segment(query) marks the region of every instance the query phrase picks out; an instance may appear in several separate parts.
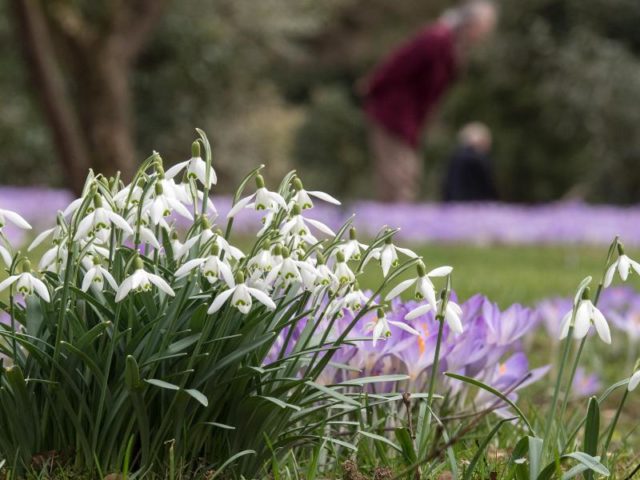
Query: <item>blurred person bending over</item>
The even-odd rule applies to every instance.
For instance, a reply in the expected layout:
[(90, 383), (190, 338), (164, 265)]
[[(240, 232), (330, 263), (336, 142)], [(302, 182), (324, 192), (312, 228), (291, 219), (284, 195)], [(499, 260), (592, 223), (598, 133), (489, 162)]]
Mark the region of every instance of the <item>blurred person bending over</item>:
[(360, 91), (364, 97), (364, 108), (370, 124), (370, 146), (375, 159), (376, 186), (379, 199), (390, 202), (413, 201), (418, 197), (422, 178), (423, 165), (418, 150), (421, 131), (438, 101), (455, 80), (459, 67), (470, 49), (489, 35), (496, 26), (496, 10), (492, 3), (486, 0), (472, 0), (459, 7), (445, 12), (436, 23), (429, 25), (390, 54), (360, 85)]
[(463, 127), (458, 134), (459, 144), (450, 158), (443, 191), (443, 200), (460, 202), (471, 201), (488, 201), (497, 200), (497, 195), (494, 183), (490, 155), (492, 141), (491, 132), (487, 126), (478, 122), (474, 122)]

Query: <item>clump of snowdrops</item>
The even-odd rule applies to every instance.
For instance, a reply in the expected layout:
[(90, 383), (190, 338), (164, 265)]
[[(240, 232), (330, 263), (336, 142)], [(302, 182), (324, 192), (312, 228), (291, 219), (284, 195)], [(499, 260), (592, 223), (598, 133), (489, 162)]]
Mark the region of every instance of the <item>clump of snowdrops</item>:
[[(427, 478), (444, 466), (463, 478), (471, 478), (497, 432), (507, 424), (519, 435), (507, 466), (510, 477), (542, 480), (563, 472), (564, 478), (579, 475), (608, 474), (606, 454), (628, 392), (640, 383), (640, 373), (616, 383), (599, 398), (590, 399), (586, 415), (567, 424), (565, 410), (571, 385), (591, 325), (606, 344), (611, 342), (607, 322), (596, 307), (600, 291), (610, 284), (616, 269), (625, 281), (631, 268), (639, 272), (640, 266), (627, 257), (616, 238), (609, 252), (604, 276), (592, 300), (586, 278), (560, 328), (565, 343), (546, 425), (531, 422), (514, 401), (515, 391), (531, 381), (532, 372), (511, 380), (503, 392), (461, 371), (448, 372), (446, 381), (440, 378), (443, 336), (463, 334), (462, 312), (451, 296), (451, 267), (428, 269), (416, 254), (393, 243), (394, 230), (384, 229), (365, 246), (348, 221), (336, 232), (313, 218), (314, 202), (340, 203), (326, 193), (306, 190), (295, 172), (286, 176), (275, 190), (268, 189), (258, 167), (239, 184), (230, 213), (220, 219), (209, 197), (217, 182), (207, 138), (200, 130), (190, 159), (165, 171), (161, 157), (156, 152), (143, 163), (131, 183), (90, 173), (82, 195), (55, 218), (55, 226), (35, 237), (30, 249), (49, 242), (36, 268), (10, 244), (1, 231), (7, 222), (28, 230), (29, 224), (16, 213), (0, 209), (0, 255), (8, 268), (8, 278), (0, 283), (0, 291), (8, 291), (8, 301), (0, 306), (9, 316), (9, 323), (0, 325), (0, 466), (19, 474), (57, 463), (97, 477), (112, 472), (143, 477), (258, 476), (304, 468), (307, 478), (334, 471), (347, 454), (360, 459), (375, 451), (373, 463), (394, 465), (399, 477)], [(410, 375), (392, 374), (361, 378), (334, 358), (344, 347), (363, 342), (379, 345), (392, 335), (421, 335), (413, 322), (429, 314), (438, 329), (425, 392), (394, 392), (388, 385), (403, 385)], [(439, 388), (461, 382), (484, 393), (481, 410), (446, 412), (449, 399), (438, 395)], [(262, 222), (253, 241), (234, 245), (233, 221), (245, 208), (262, 212)], [(620, 387), (627, 387), (614, 417), (601, 433), (599, 404)], [(386, 311), (402, 292), (410, 292), (421, 302), (400, 319)], [(362, 292), (357, 279), (374, 264), (382, 270), (382, 280), (374, 292)], [(455, 447), (472, 434), (476, 452), (461, 473)], [(487, 434), (478, 429), (482, 419), (497, 418)], [(328, 369), (348, 372), (328, 382), (322, 376)], [(581, 340), (572, 357), (574, 338)]]
[[(389, 325), (384, 315), (384, 306), (358, 288), (358, 278), (367, 263), (380, 265), (384, 274), (378, 293), (402, 273), (417, 266), (426, 278), (419, 287), (434, 309), (438, 308), (435, 290), (416, 254), (392, 244), (393, 230), (385, 229), (368, 246), (360, 243), (347, 222), (337, 233), (313, 218), (314, 202), (340, 203), (325, 192), (307, 191), (295, 172), (286, 176), (276, 190), (268, 190), (258, 167), (240, 183), (230, 215), (220, 219), (209, 197), (217, 182), (207, 137), (199, 130), (200, 138), (193, 143), (191, 158), (165, 171), (161, 157), (156, 152), (143, 163), (130, 184), (90, 173), (81, 196), (56, 216), (55, 226), (37, 236), (29, 249), (48, 245), (36, 268), (3, 237), (1, 253), (10, 275), (0, 285), (10, 299), (0, 307), (11, 316), (7, 325), (0, 325), (2, 363), (0, 397), (0, 459), (13, 471), (28, 471), (36, 458), (68, 462), (80, 471), (158, 473), (170, 470), (222, 472), (228, 469), (251, 476), (295, 446), (321, 442), (330, 406), (340, 405), (345, 414), (363, 408), (363, 387), (373, 379), (353, 380), (340, 385), (322, 385), (316, 381), (359, 319), (368, 311), (380, 312), (368, 330), (369, 338), (384, 339), (396, 327), (411, 331), (409, 324)], [(233, 218), (247, 207), (264, 213), (256, 239), (240, 247), (232, 244)], [(0, 228), (8, 221), (25, 230), (31, 226), (15, 212), (2, 211)], [(350, 325), (334, 328), (334, 323), (347, 312), (354, 316)], [(299, 435), (299, 425), (317, 425), (311, 434)], [(303, 329), (293, 342), (286, 334), (301, 324)], [(395, 375), (385, 380), (402, 380), (407, 376)]]

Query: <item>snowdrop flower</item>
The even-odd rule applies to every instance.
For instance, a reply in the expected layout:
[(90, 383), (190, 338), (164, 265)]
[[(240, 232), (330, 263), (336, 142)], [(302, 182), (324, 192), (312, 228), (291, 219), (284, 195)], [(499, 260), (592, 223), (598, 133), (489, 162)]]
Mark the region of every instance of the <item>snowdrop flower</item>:
[(345, 294), (342, 300), (341, 304), (341, 308), (344, 308), (353, 313), (359, 311), (370, 299), (361, 291), (356, 283), (353, 289), (349, 293)]
[(135, 270), (133, 274), (128, 277), (123, 281), (118, 289), (115, 299), (116, 302), (120, 302), (131, 292), (150, 291), (153, 284), (169, 296), (175, 296), (175, 293), (166, 281), (159, 276), (145, 271), (143, 261), (137, 256), (133, 262)]
[(0, 291), (4, 290), (8, 287), (15, 283), (17, 292), (25, 297), (37, 294), (40, 298), (46, 302), (50, 302), (50, 296), (45, 284), (31, 273), (31, 267), (29, 262), (25, 261), (23, 265), (23, 273), (9, 276), (9, 277), (0, 283)]
[(337, 277), (326, 264), (325, 258), (322, 254), (318, 253), (316, 256), (316, 264), (315, 268), (316, 278), (313, 283), (317, 286), (331, 286), (337, 288), (339, 282)]
[(32, 228), (30, 224), (21, 216), (15, 212), (8, 210), (0, 209), (0, 232), (6, 226), (8, 222), (14, 225), (19, 228), (28, 230)]
[(347, 284), (352, 282), (355, 280), (355, 276), (353, 272), (346, 263), (346, 259), (344, 254), (342, 251), (338, 251), (336, 255), (336, 263), (334, 271), (334, 274), (340, 284)]
[(193, 217), (187, 208), (178, 200), (172, 196), (164, 193), (164, 189), (160, 183), (155, 183), (155, 195), (153, 199), (147, 202), (144, 208), (149, 214), (149, 217), (153, 225), (158, 225), (163, 218), (171, 215), (174, 211), (180, 215), (192, 221)]
[(118, 290), (118, 286), (113, 277), (101, 264), (99, 257), (93, 257), (92, 266), (87, 269), (82, 281), (81, 290), (85, 292), (91, 287), (98, 291), (103, 291), (105, 280), (116, 291)]
[(374, 347), (380, 338), (387, 338), (391, 336), (390, 324), (413, 335), (420, 336), (419, 332), (407, 324), (399, 321), (389, 320), (386, 316), (384, 310), (380, 308), (378, 310), (375, 318), (365, 326), (365, 333), (372, 332), (373, 342)]
[(139, 181), (138, 184), (130, 184), (124, 187), (116, 193), (113, 197), (113, 201), (116, 206), (121, 210), (128, 206), (126, 201), (129, 201), (129, 204), (134, 206), (139, 204), (143, 194), (143, 190), (139, 184), (144, 184), (144, 181)]
[(381, 265), (383, 276), (386, 277), (389, 272), (391, 267), (397, 267), (399, 263), (398, 258), (398, 252), (399, 252), (411, 258), (417, 258), (418, 256), (412, 250), (395, 246), (392, 242), (391, 237), (388, 237), (382, 247), (379, 247), (372, 250), (365, 263), (367, 263), (372, 258), (378, 259)]
[(397, 296), (410, 287), (415, 284), (415, 297), (420, 300), (426, 299), (434, 309), (436, 305), (436, 297), (435, 288), (430, 277), (441, 277), (449, 275), (452, 271), (452, 267), (446, 266), (436, 268), (427, 273), (423, 263), (419, 262), (417, 266), (417, 278), (406, 280), (398, 284), (389, 292), (385, 298), (388, 301)]
[(266, 279), (267, 284), (274, 284), (278, 278), (283, 282), (286, 287), (296, 282), (300, 282), (308, 290), (313, 288), (316, 276), (316, 272), (314, 268), (310, 263), (292, 258), (287, 247), (282, 247), (282, 262), (272, 268)]
[(264, 291), (249, 286), (245, 284), (244, 275), (239, 272), (236, 275), (234, 286), (223, 292), (216, 295), (207, 312), (208, 314), (212, 314), (218, 311), (227, 301), (231, 296), (231, 302), (232, 306), (238, 309), (241, 313), (246, 314), (249, 312), (252, 306), (252, 297), (270, 309), (275, 309), (276, 305)]
[(334, 237), (335, 233), (327, 226), (320, 221), (306, 218), (301, 215), (301, 210), (298, 205), (294, 205), (292, 209), (290, 219), (284, 223), (280, 230), (283, 236), (289, 235), (302, 238), (307, 244), (314, 244), (319, 241), (311, 233), (308, 224), (314, 227), (320, 231), (330, 236)]
[(339, 249), (343, 252), (346, 260), (353, 260), (358, 261), (361, 257), (361, 252), (367, 250), (368, 246), (364, 244), (359, 242), (356, 237), (356, 229), (352, 226), (349, 231), (349, 239), (344, 244), (340, 245)]
[(619, 243), (617, 244), (618, 250), (618, 257), (614, 263), (607, 269), (603, 285), (606, 288), (611, 285), (616, 269), (617, 270), (622, 280), (626, 281), (628, 277), (631, 267), (636, 273), (640, 274), (640, 263), (633, 260), (624, 253), (623, 246)]
[(295, 193), (291, 201), (302, 210), (313, 208), (313, 203), (310, 197), (311, 196), (335, 205), (341, 205), (341, 202), (328, 194), (320, 191), (306, 191), (300, 179), (297, 177), (293, 179), (292, 183)]
[(53, 239), (53, 243), (56, 244), (60, 243), (60, 242), (66, 234), (66, 229), (63, 229), (61, 225), (57, 225), (57, 226), (43, 231), (39, 234), (36, 237), (31, 243), (28, 248), (28, 252), (33, 250), (44, 242), (50, 235)]
[(175, 273), (176, 278), (180, 278), (187, 275), (197, 268), (199, 268), (203, 275), (211, 284), (219, 279), (223, 279), (230, 287), (234, 285), (233, 275), (230, 267), (227, 263), (219, 258), (220, 251), (218, 245), (213, 245), (211, 249), (211, 255), (207, 257), (203, 257), (190, 260), (184, 263)]
[(80, 222), (73, 240), (78, 240), (85, 237), (89, 234), (95, 235), (102, 231), (110, 231), (112, 224), (131, 236), (134, 232), (125, 219), (120, 216), (109, 209), (102, 206), (102, 200), (99, 195), (95, 195), (94, 200), (95, 210), (89, 213)]
[[(227, 215), (227, 218), (233, 218), (238, 212), (244, 208), (255, 208), (255, 210), (276, 210), (280, 207), (286, 210), (287, 206), (282, 196), (277, 193), (267, 190), (262, 175), (258, 174), (255, 179), (257, 189), (255, 193), (241, 199), (234, 205)], [(254, 198), (256, 198), (254, 202), (250, 203)]]
[[(258, 271), (264, 273), (268, 273), (278, 263), (280, 263), (281, 259), (276, 263), (276, 261), (269, 245), (265, 243), (257, 254), (250, 258), (247, 264), (249, 271), (253, 272)], [(273, 249), (281, 249), (278, 245)]]
[(640, 383), (640, 370), (638, 370), (630, 377), (627, 389), (630, 392), (636, 389), (637, 387)]
[(204, 227), (201, 233), (185, 241), (180, 252), (181, 255), (191, 250), (192, 247), (197, 244), (201, 246), (213, 239), (213, 243), (219, 247), (221, 253), (226, 251), (225, 255), (229, 255), (236, 260), (243, 258), (245, 255), (240, 249), (232, 245), (223, 237), (222, 233), (219, 229), (213, 230), (207, 219), (201, 218)]
[[(611, 336), (609, 327), (607, 322), (600, 310), (595, 307), (589, 298), (589, 288), (585, 288), (581, 298), (575, 311), (575, 317), (573, 323), (573, 337), (576, 339), (581, 339), (585, 337), (589, 331), (592, 321), (596, 329), (598, 336), (607, 344), (611, 344)], [(561, 329), (560, 340), (566, 338), (569, 332), (574, 314), (573, 308), (563, 318), (561, 322)]]
[(206, 188), (210, 188), (212, 184), (217, 184), (217, 177), (212, 165), (209, 169), (209, 177), (206, 178), (207, 163), (201, 158), (200, 145), (199, 141), (194, 141), (192, 144), (192, 155), (189, 160), (179, 163), (168, 169), (165, 174), (165, 177), (170, 179), (176, 176), (182, 170), (186, 169), (186, 175), (188, 179), (198, 179)]
[[(444, 319), (455, 334), (461, 334), (463, 331), (463, 327), (461, 322), (462, 310), (460, 306), (451, 300), (449, 299), (446, 304), (444, 315)], [(423, 315), (434, 308), (431, 304), (428, 303), (417, 307), (409, 312), (405, 317), (406, 320), (412, 320)], [(435, 309), (439, 309), (442, 303), (442, 300), (438, 300), (436, 304)]]

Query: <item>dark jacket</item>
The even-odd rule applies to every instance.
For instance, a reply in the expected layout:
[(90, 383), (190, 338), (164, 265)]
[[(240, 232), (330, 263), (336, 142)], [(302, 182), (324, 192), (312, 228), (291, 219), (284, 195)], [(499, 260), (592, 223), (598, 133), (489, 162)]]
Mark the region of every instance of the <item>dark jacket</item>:
[(486, 201), (497, 200), (497, 193), (494, 184), (490, 159), (488, 155), (479, 152), (468, 146), (461, 146), (456, 149), (450, 158), (443, 190), (443, 201)]

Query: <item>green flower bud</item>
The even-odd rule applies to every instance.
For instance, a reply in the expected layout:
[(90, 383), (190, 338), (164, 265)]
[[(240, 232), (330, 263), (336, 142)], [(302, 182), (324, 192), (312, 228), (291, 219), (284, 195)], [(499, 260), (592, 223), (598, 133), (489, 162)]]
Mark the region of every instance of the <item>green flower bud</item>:
[(349, 236), (350, 240), (356, 240), (357, 236), (357, 232), (355, 227), (351, 227), (349, 231)]
[(216, 256), (218, 256), (220, 252), (220, 248), (218, 244), (214, 243), (211, 248), (211, 255)]
[(292, 185), (295, 191), (300, 191), (304, 189), (302, 181), (297, 177), (295, 177), (292, 181)]
[(290, 250), (286, 247), (282, 247), (282, 257), (284, 258), (288, 258), (290, 255)]
[(582, 293), (582, 297), (581, 295), (582, 300), (589, 300), (590, 298), (590, 289), (589, 287), (585, 287)]
[(32, 269), (31, 268), (31, 264), (29, 260), (25, 260), (22, 265), (22, 271), (25, 273), (30, 273)]
[(302, 210), (301, 211), (301, 207), (299, 205), (295, 204), (292, 208), (291, 213), (292, 216), (300, 215)]
[(161, 195), (163, 194), (163, 190), (162, 183), (161, 185), (158, 181), (155, 185), (155, 191), (156, 195)]
[(619, 255), (624, 255), (624, 245), (620, 242), (618, 242), (617, 245), (617, 250)]
[(336, 261), (340, 263), (345, 262), (345, 257), (343, 252), (342, 251), (338, 251), (336, 255)]
[(133, 262), (134, 270), (144, 269), (144, 264), (141, 258), (137, 255), (136, 256)]
[(326, 260), (323, 254), (321, 253), (317, 253), (316, 256), (316, 262), (318, 266), (320, 265), (324, 265), (326, 262)]
[(273, 255), (276, 256), (281, 256), (282, 254), (282, 247), (280, 244), (276, 244), (273, 249)]
[(257, 174), (255, 178), (256, 187), (259, 189), (265, 187), (265, 184), (263, 176), (259, 174)]
[(243, 272), (239, 271), (237, 271), (234, 277), (236, 284), (240, 284), (244, 283), (245, 279)]
[(192, 143), (191, 149), (191, 153), (192, 157), (200, 157), (201, 155), (201, 151), (200, 142), (197, 140)]
[(377, 311), (377, 317), (379, 318), (383, 318), (385, 316), (385, 312), (383, 308), (378, 308)]
[(426, 269), (424, 263), (421, 261), (420, 260), (417, 264), (417, 271), (418, 277), (424, 277), (426, 274)]
[(103, 206), (102, 199), (99, 194), (96, 193), (93, 198), (93, 201), (95, 208), (100, 208)]

